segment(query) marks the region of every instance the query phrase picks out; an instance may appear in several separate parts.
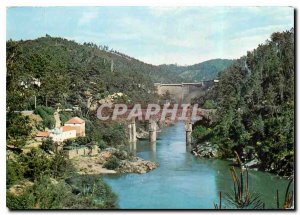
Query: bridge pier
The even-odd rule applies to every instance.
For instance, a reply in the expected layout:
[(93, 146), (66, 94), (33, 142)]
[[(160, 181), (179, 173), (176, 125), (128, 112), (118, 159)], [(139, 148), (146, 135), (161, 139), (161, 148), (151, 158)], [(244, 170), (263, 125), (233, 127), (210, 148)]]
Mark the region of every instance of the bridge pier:
[(136, 127), (135, 120), (136, 119), (132, 118), (129, 123), (128, 128), (129, 138), (129, 142), (136, 142), (137, 138)]
[(150, 119), (149, 122), (149, 139), (150, 143), (156, 142), (157, 136), (156, 126), (156, 122), (154, 120)]
[(192, 122), (188, 121), (188, 123), (187, 121), (185, 125), (186, 133), (186, 144), (189, 145), (192, 143)]

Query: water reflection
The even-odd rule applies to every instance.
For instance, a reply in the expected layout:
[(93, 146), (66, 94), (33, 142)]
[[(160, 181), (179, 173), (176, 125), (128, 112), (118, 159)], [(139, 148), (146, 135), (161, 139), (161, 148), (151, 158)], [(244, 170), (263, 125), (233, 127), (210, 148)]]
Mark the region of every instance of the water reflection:
[(186, 153), (190, 153), (192, 149), (192, 145), (190, 144), (186, 144)]
[(151, 160), (156, 161), (157, 160), (156, 153), (156, 142), (151, 142), (153, 143), (148, 143), (150, 144), (151, 154)]
[(133, 155), (136, 155), (136, 152), (137, 142), (130, 142), (128, 148), (129, 148), (129, 152), (133, 153)]

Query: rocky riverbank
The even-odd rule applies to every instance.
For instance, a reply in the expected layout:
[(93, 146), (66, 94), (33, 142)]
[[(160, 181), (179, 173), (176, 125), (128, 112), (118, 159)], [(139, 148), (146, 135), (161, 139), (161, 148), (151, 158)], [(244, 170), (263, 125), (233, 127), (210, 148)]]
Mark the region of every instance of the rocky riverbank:
[[(216, 146), (208, 142), (204, 142), (206, 143), (196, 145), (192, 148), (191, 153), (195, 156), (206, 158), (218, 158), (218, 150)], [(256, 158), (253, 158), (253, 159), (245, 161), (243, 164), (243, 167), (246, 168), (256, 170), (258, 170), (261, 165), (260, 161)], [(229, 160), (235, 162), (236, 162), (236, 158), (229, 158), (226, 160)], [(266, 171), (268, 171), (267, 169)]]
[[(277, 167), (273, 162), (270, 166), (265, 166), (258, 158), (257, 160), (257, 156), (253, 156), (253, 158), (252, 159), (244, 160), (242, 166), (243, 164), (243, 168), (245, 168), (255, 170), (259, 170), (276, 174), (280, 176), (291, 177), (293, 176), (293, 167), (287, 160), (283, 159), (282, 162), (281, 167)], [(191, 152), (194, 156), (213, 159), (218, 157), (218, 150), (216, 146), (208, 142), (200, 144), (199, 144), (193, 147), (191, 151)], [(233, 162), (236, 162), (236, 158), (229, 158), (226, 160), (229, 160)]]
[(154, 162), (145, 160), (139, 157), (133, 156), (134, 155), (129, 155), (126, 151), (113, 148), (108, 148), (101, 151), (98, 155), (94, 156), (82, 156), (71, 159), (77, 169), (78, 173), (82, 175), (110, 174), (125, 173), (146, 173), (158, 167), (160, 165)]
[(191, 153), (195, 156), (207, 158), (216, 158), (217, 156), (217, 148), (215, 146), (208, 142), (205, 143), (196, 145), (192, 148)]

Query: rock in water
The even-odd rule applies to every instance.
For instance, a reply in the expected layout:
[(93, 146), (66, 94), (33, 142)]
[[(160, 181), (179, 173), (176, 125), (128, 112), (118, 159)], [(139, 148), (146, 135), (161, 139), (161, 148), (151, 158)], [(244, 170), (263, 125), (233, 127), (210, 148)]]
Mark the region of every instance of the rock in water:
[(151, 161), (147, 161), (142, 159), (138, 157), (134, 157), (131, 161), (127, 160), (123, 160), (120, 162), (120, 166), (118, 167), (117, 171), (123, 173), (145, 173), (158, 167), (159, 165), (160, 164)]
[(196, 156), (207, 158), (213, 158), (217, 157), (217, 149), (213, 144), (206, 142), (207, 143), (200, 144), (193, 148), (192, 150), (192, 154)]
[(255, 158), (255, 159), (252, 160), (246, 163), (245, 162), (245, 167), (250, 168), (256, 168), (260, 165), (259, 160)]

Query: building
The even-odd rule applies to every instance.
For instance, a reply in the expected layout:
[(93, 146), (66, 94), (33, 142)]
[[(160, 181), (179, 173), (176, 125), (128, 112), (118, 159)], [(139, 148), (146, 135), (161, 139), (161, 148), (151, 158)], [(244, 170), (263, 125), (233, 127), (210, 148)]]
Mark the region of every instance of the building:
[(67, 139), (72, 139), (78, 137), (84, 137), (85, 135), (85, 121), (81, 119), (78, 117), (74, 117), (67, 121), (63, 127), (53, 129), (49, 131), (39, 131), (36, 136), (36, 140), (41, 141), (46, 138), (52, 138), (54, 142), (62, 142)]
[(65, 127), (65, 129), (69, 129), (74, 128), (72, 129), (76, 130), (76, 137), (84, 137), (85, 135), (85, 121), (81, 119), (78, 117), (74, 117), (72, 118), (65, 123), (63, 127)]
[(64, 140), (69, 139), (76, 138), (76, 130), (72, 129), (74, 130), (64, 130), (63, 127), (61, 128), (56, 128), (52, 130), (51, 131), (49, 137), (53, 139), (54, 142), (63, 142)]
[(41, 141), (44, 139), (48, 138), (50, 134), (48, 131), (39, 131), (36, 135), (36, 140)]

